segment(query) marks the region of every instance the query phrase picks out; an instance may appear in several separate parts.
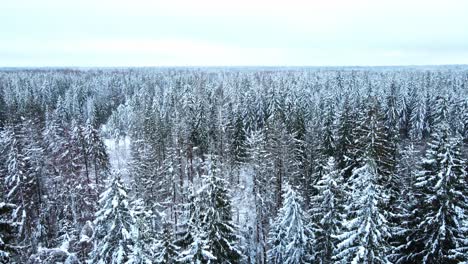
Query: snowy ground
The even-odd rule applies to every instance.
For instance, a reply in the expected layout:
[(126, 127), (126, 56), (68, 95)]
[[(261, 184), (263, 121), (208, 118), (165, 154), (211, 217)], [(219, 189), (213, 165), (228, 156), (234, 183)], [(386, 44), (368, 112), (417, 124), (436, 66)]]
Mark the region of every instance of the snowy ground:
[[(231, 190), (233, 204), (234, 222), (240, 226), (248, 225), (249, 226), (254, 218), (255, 210), (253, 204), (254, 200), (253, 193), (252, 171), (247, 167), (245, 167), (240, 170), (240, 186), (234, 190)], [(111, 169), (118, 171), (126, 178), (128, 177), (131, 157), (130, 148), (130, 137), (126, 137), (119, 140), (111, 138), (105, 138), (104, 142), (107, 148), (111, 165)]]
[(128, 175), (129, 162), (131, 157), (130, 150), (130, 137), (126, 137), (122, 139), (117, 139), (109, 138), (103, 139), (108, 151), (111, 167), (111, 169), (118, 171), (124, 176)]

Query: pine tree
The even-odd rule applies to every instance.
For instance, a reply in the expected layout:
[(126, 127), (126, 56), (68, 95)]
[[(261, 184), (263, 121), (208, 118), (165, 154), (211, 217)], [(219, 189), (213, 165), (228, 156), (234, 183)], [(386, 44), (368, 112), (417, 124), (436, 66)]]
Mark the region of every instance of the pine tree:
[(344, 181), (340, 171), (336, 167), (335, 162), (333, 157), (330, 157), (324, 171), (322, 178), (316, 183), (315, 187), (318, 192), (311, 200), (311, 209), (310, 214), (314, 224), (313, 228), (315, 236), (314, 243), (315, 263), (333, 263), (332, 257), (338, 243), (336, 237), (343, 229), (342, 225), (345, 196), (344, 189)]
[(287, 184), (284, 189), (284, 201), (283, 205), (280, 209), (277, 216), (274, 221), (269, 236), (270, 249), (268, 252), (269, 263), (279, 264), (283, 263), (290, 264), (308, 263), (309, 259), (308, 255), (310, 248), (310, 244), (312, 237), (311, 233), (307, 227), (307, 215), (303, 212), (301, 204), (302, 198)]
[(103, 263), (122, 264), (129, 260), (132, 253), (132, 248), (134, 243), (135, 221), (130, 206), (128, 198), (128, 190), (123, 184), (118, 173), (113, 178), (108, 189), (102, 194), (99, 202), (100, 206), (94, 221), (95, 229), (95, 236), (96, 246), (92, 252), (90, 261), (94, 263), (105, 264)]

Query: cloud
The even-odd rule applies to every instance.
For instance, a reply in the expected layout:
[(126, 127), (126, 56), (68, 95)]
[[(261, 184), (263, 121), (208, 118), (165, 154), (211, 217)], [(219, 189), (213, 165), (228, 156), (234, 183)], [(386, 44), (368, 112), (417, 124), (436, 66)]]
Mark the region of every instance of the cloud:
[(468, 23), (465, 12), (468, 8), (468, 1), (454, 0), (443, 1), (382, 1), (360, 0), (349, 1), (329, 0), (302, 0), (280, 1), (252, 0), (224, 1), (207, 0), (191, 1), (185, 0), (163, 1), (137, 0), (133, 1), (113, 0), (94, 1), (90, 0), (74, 1), (47, 0), (43, 1), (19, 0), (3, 2), (0, 15), (0, 66), (25, 65), (95, 66), (186, 65), (378, 65), (399, 64), (468, 63), (468, 33), (465, 28)]

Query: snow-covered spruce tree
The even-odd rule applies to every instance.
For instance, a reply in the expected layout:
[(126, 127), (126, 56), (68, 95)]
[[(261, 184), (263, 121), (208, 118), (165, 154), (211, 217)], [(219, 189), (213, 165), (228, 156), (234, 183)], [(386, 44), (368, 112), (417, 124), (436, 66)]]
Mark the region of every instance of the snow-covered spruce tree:
[(462, 134), (464, 141), (465, 144), (468, 144), (468, 99), (464, 102), (463, 106), (462, 117), (461, 116), (462, 121), (462, 125), (463, 129)]
[(395, 201), (395, 205), (393, 219), (396, 224), (392, 225), (391, 237), (389, 241), (392, 248), (392, 253), (388, 256), (390, 261), (395, 262), (401, 257), (400, 252), (406, 241), (408, 235), (411, 231), (408, 223), (412, 208), (415, 202), (415, 190), (414, 183), (416, 178), (417, 168), (417, 162), (420, 156), (419, 151), (415, 150), (414, 146), (411, 143), (400, 150), (400, 155), (397, 167), (397, 174), (402, 176), (400, 178), (401, 189), (400, 196)]
[(144, 202), (140, 199), (137, 199), (131, 203), (132, 216), (133, 214), (135, 221), (135, 228), (132, 237), (134, 241), (129, 259), (125, 264), (152, 264), (156, 253), (154, 247), (156, 243), (156, 230), (159, 226), (159, 215), (145, 206)]
[(283, 205), (280, 209), (272, 225), (269, 235), (269, 246), (268, 255), (269, 263), (278, 264), (291, 264), (308, 263), (309, 261), (311, 247), (310, 244), (313, 237), (307, 226), (307, 217), (301, 206), (302, 199), (287, 183), (284, 188), (284, 200)]
[(91, 178), (90, 171), (91, 165), (90, 167), (89, 147), (86, 140), (84, 132), (84, 127), (77, 121), (73, 120), (71, 125), (72, 129), (69, 142), (71, 146), (75, 148), (73, 154), (78, 158), (77, 162), (81, 167), (75, 179), (71, 179), (74, 183), (74, 196), (76, 207), (76, 221), (83, 225), (86, 221), (91, 219), (96, 209), (96, 202), (99, 200), (94, 183)]
[(334, 106), (332, 104), (334, 103), (329, 99), (325, 99), (325, 103), (324, 110), (322, 110), (324, 115), (322, 124), (319, 125), (319, 135), (320, 139), (316, 153), (314, 163), (314, 170), (315, 172), (313, 177), (316, 181), (322, 178), (322, 176), (325, 172), (325, 168), (327, 165), (329, 157), (332, 157), (337, 154), (336, 137)]
[(372, 159), (368, 159), (362, 167), (355, 169), (349, 182), (351, 186), (350, 196), (347, 204), (345, 208), (348, 219), (344, 222), (345, 230), (337, 237), (340, 241), (337, 246), (336, 252), (334, 258), (338, 263), (351, 263), (355, 264), (360, 263), (388, 263), (387, 256), (389, 249), (386, 241), (390, 234), (387, 226), (387, 222), (381, 209), (382, 203), (382, 188), (378, 182), (377, 166)]
[[(237, 114), (237, 115), (233, 116), (229, 127), (232, 134), (231, 141), (229, 145), (230, 149), (230, 153), (233, 162), (233, 166), (239, 166), (244, 162), (247, 157), (247, 151), (245, 147), (246, 143), (247, 136), (245, 130), (245, 126), (244, 121), (241, 115)], [(222, 153), (218, 154), (221, 155)]]
[(135, 188), (137, 197), (143, 200), (146, 206), (153, 210), (159, 207), (159, 202), (156, 196), (158, 193), (155, 188), (158, 184), (158, 162), (156, 159), (156, 153), (154, 147), (145, 140), (137, 140), (137, 142), (132, 143), (132, 149), (131, 172), (135, 175), (134, 180)]
[(179, 253), (179, 247), (173, 243), (174, 241), (171, 224), (164, 224), (163, 229), (154, 248), (155, 254), (155, 263), (169, 264), (176, 263)]
[(273, 161), (270, 155), (267, 153), (265, 145), (264, 134), (260, 131), (250, 131), (247, 138), (248, 163), (251, 167), (252, 171), (252, 194), (254, 198), (255, 214), (255, 226), (253, 229), (253, 236), (255, 243), (255, 261), (258, 263), (265, 263), (267, 257), (266, 250), (267, 252), (268, 221), (271, 215), (274, 205), (273, 191), (271, 189), (270, 176), (272, 173)]
[[(26, 132), (27, 124), (33, 125), (26, 121), (16, 125), (5, 129), (2, 133), (2, 138), (8, 143), (4, 146), (6, 157), (6, 170), (2, 177), (7, 191), (5, 194), (6, 201), (17, 205), (14, 215), (14, 220), (19, 223), (17, 242), (23, 246), (28, 246), (31, 251), (36, 250), (40, 231), (39, 217), (41, 209), (41, 188), (40, 177), (41, 167), (38, 161), (42, 161), (42, 151), (32, 138)], [(27, 250), (21, 251), (22, 257), (27, 257)]]
[(425, 103), (422, 98), (416, 98), (415, 101), (415, 105), (413, 111), (412, 109), (411, 123), (410, 138), (414, 141), (419, 141), (423, 138), (426, 118), (426, 107)]
[[(54, 237), (53, 246), (59, 246), (69, 236), (73, 237), (71, 241), (78, 237), (81, 227), (88, 221), (93, 219), (96, 208), (97, 196), (96, 190), (93, 183), (89, 177), (85, 172), (85, 161), (84, 156), (85, 149), (82, 131), (77, 121), (67, 123), (59, 117), (64, 114), (60, 112), (58, 107), (53, 113), (49, 115), (46, 121), (46, 128), (44, 134), (44, 139), (47, 146), (47, 164), (50, 175), (48, 184), (55, 187), (48, 190), (51, 198), (50, 213), (58, 216), (51, 219), (56, 223), (51, 223), (52, 226), (51, 231), (55, 233)], [(71, 249), (75, 246), (71, 244)]]
[(334, 259), (342, 263), (388, 263), (387, 255), (390, 250), (387, 242), (390, 236), (390, 230), (385, 216), (386, 214), (385, 208), (390, 207), (386, 202), (386, 195), (383, 186), (390, 186), (393, 167), (393, 158), (385, 133), (385, 129), (379, 104), (376, 97), (369, 97), (363, 107), (363, 111), (356, 133), (356, 154), (359, 167), (355, 168), (348, 182), (350, 188), (347, 203), (345, 208), (347, 220), (343, 231), (337, 238), (341, 241), (337, 246)]
[(415, 183), (415, 202), (410, 211), (407, 243), (400, 247), (400, 254), (399, 263), (457, 263), (468, 260), (466, 252), (467, 242), (466, 214), (468, 207), (468, 193), (466, 187), (467, 179), (465, 168), (465, 161), (460, 151), (461, 138), (453, 137), (447, 119), (447, 102), (445, 98), (439, 97), (437, 105), (436, 126), (426, 151), (425, 157), (420, 163), (420, 168)]
[(356, 152), (355, 154), (360, 165), (363, 166), (368, 158), (373, 159), (376, 164), (380, 183), (383, 184), (389, 184), (396, 168), (395, 153), (394, 154), (395, 149), (392, 140), (387, 137), (389, 133), (386, 129), (384, 122), (384, 116), (382, 112), (381, 105), (377, 97), (369, 97), (363, 103), (363, 110), (358, 118), (358, 125), (355, 129), (355, 138)]
[(0, 202), (0, 263), (9, 263), (12, 258), (13, 253), (16, 251), (13, 242), (16, 237), (17, 223), (13, 220), (12, 215), (16, 207), (16, 205), (9, 203)]
[(100, 203), (100, 207), (97, 213), (94, 221), (95, 229), (95, 245), (94, 249), (91, 253), (90, 262), (100, 264), (119, 264), (126, 263), (132, 254), (132, 250), (134, 242), (135, 222), (130, 206), (128, 196), (128, 190), (123, 184), (119, 174), (114, 174), (109, 187), (105, 192), (101, 194)]
[(179, 261), (186, 263), (239, 263), (242, 256), (237, 244), (236, 228), (232, 222), (231, 202), (227, 190), (228, 183), (221, 178), (219, 169), (216, 166), (216, 162), (212, 156), (207, 156), (203, 165), (203, 169), (204, 175), (201, 176), (202, 184), (201, 189), (190, 197), (190, 201), (188, 206), (190, 216), (185, 233), (182, 238), (178, 241), (178, 245), (184, 250), (181, 254)]
[(159, 207), (152, 210), (160, 210), (165, 209), (164, 212), (167, 216), (168, 221), (172, 222), (176, 225), (178, 225), (179, 212), (177, 207), (184, 197), (181, 193), (182, 193), (183, 186), (180, 179), (183, 172), (178, 158), (176, 149), (172, 147), (168, 147), (166, 152), (165, 157), (157, 171), (157, 175), (155, 175), (155, 184), (147, 186), (152, 188), (150, 189), (154, 194), (152, 195), (153, 203)]
[(236, 235), (236, 227), (232, 221), (232, 208), (229, 194), (227, 188), (228, 182), (222, 178), (221, 171), (217, 167), (219, 165), (213, 156), (208, 156), (204, 163), (204, 171), (206, 175), (202, 176), (203, 184), (201, 196), (204, 201), (203, 216), (201, 224), (203, 230), (206, 234), (207, 244), (209, 250), (217, 260), (212, 263), (238, 263), (242, 256), (238, 246), (238, 239)]
[(216, 259), (210, 251), (207, 244), (206, 234), (202, 228), (201, 223), (204, 213), (202, 212), (203, 204), (200, 193), (194, 191), (191, 185), (189, 189), (190, 194), (188, 203), (185, 206), (188, 211), (188, 218), (186, 222), (181, 225), (184, 229), (178, 234), (180, 238), (175, 242), (180, 249), (179, 257), (176, 262), (195, 264), (206, 263), (210, 263)]
[(97, 191), (99, 192), (103, 181), (106, 177), (109, 171), (109, 159), (105, 144), (100, 135), (98, 129), (88, 120), (85, 126), (84, 131), (84, 135), (87, 147), (86, 151), (88, 156), (90, 165), (94, 171), (94, 179)]
[(332, 258), (339, 241), (335, 238), (344, 229), (342, 228), (345, 197), (344, 182), (341, 171), (337, 169), (334, 158), (330, 157), (326, 166), (322, 177), (314, 186), (318, 191), (317, 195), (313, 196), (311, 200), (310, 213), (313, 225), (311, 228), (314, 232), (315, 238), (313, 242), (314, 254), (315, 263), (331, 263), (335, 262)]
[(357, 125), (356, 115), (353, 109), (353, 105), (348, 96), (345, 97), (342, 109), (340, 113), (338, 129), (337, 135), (338, 134), (336, 147), (336, 151), (335, 155), (337, 159), (337, 167), (343, 170), (344, 178), (347, 179), (351, 176), (353, 169), (357, 166), (355, 148), (355, 134), (353, 131)]

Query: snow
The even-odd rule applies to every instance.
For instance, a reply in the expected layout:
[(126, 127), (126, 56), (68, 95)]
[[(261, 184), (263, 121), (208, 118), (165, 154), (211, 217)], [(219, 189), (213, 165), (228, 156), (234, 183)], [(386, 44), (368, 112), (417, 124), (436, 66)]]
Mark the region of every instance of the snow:
[(115, 138), (104, 138), (104, 143), (108, 151), (111, 167), (115, 170), (119, 171), (123, 176), (127, 176), (128, 174), (129, 163), (131, 158), (130, 149), (130, 145), (131, 139), (127, 136), (128, 137), (113, 139)]

